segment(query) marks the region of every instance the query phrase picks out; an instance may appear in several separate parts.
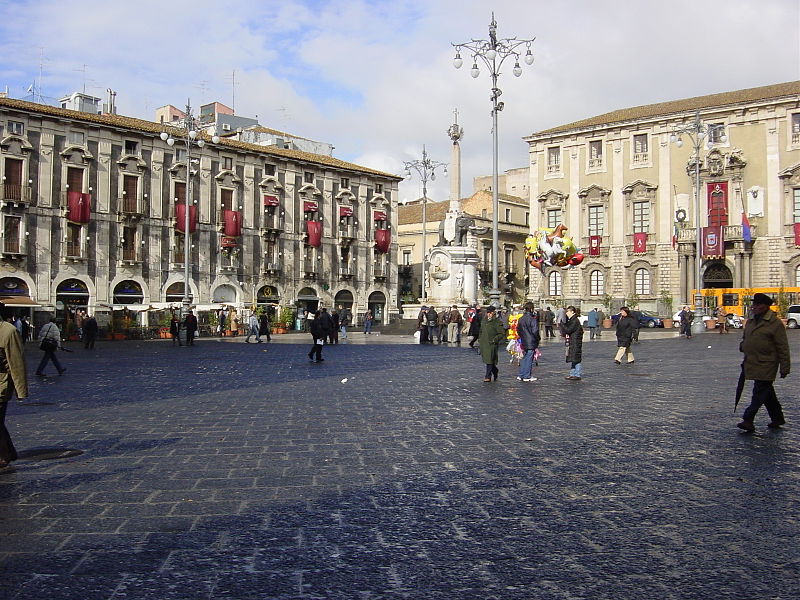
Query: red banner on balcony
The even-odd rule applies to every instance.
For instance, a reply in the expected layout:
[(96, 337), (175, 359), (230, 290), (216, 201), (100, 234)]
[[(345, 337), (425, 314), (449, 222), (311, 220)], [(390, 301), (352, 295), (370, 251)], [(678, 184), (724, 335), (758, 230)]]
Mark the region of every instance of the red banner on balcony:
[(224, 227), (224, 235), (228, 236), (237, 237), (241, 235), (241, 230), (242, 226), (241, 219), (241, 214), (239, 211), (225, 210), (223, 211)]
[(67, 192), (67, 220), (76, 223), (88, 223), (90, 220), (91, 206), (91, 195), (87, 193), (73, 192)]
[(640, 232), (633, 234), (633, 252), (637, 254), (647, 252), (647, 233)]
[(342, 206), (339, 209), (339, 216), (342, 217), (349, 217), (353, 215), (353, 211), (352, 207)]
[(314, 212), (318, 211), (318, 203), (315, 201), (304, 201), (303, 204), (303, 211), (306, 212)]
[[(176, 228), (177, 230), (185, 233), (186, 215), (185, 208), (185, 204), (180, 203), (175, 205), (176, 211)], [(197, 206), (189, 206), (189, 232), (193, 234), (196, 230), (197, 222)]]
[(306, 229), (308, 237), (308, 244), (313, 247), (320, 247), (321, 243), (321, 239), (322, 231), (321, 227), (322, 223), (317, 221), (306, 220)]
[(279, 206), (280, 203), (278, 198), (276, 196), (268, 195), (264, 195), (263, 200), (264, 198), (264, 205), (267, 206)]
[(375, 231), (375, 246), (379, 251), (386, 254), (389, 250), (391, 242), (391, 231), (388, 229), (379, 229)]
[(376, 221), (386, 221), (387, 219), (386, 213), (382, 211), (375, 211), (373, 215), (373, 220)]
[(794, 223), (793, 228), (794, 226), (794, 243), (796, 248), (800, 248), (800, 223)]
[(600, 251), (602, 236), (590, 236), (589, 240), (590, 240), (589, 256), (600, 256)]
[(710, 226), (702, 228), (702, 255), (703, 259), (719, 259), (724, 258), (725, 254), (723, 234), (723, 226)]
[(221, 248), (234, 248), (238, 246), (238, 242), (236, 237), (223, 236), (221, 239)]

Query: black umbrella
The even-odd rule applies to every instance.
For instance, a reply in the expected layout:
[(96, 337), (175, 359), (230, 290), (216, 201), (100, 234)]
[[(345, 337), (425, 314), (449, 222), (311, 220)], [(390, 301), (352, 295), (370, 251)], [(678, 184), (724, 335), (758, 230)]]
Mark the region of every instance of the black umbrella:
[(742, 395), (745, 382), (744, 362), (742, 362), (739, 378), (737, 384), (735, 396), (734, 413), (735, 414), (740, 400)]

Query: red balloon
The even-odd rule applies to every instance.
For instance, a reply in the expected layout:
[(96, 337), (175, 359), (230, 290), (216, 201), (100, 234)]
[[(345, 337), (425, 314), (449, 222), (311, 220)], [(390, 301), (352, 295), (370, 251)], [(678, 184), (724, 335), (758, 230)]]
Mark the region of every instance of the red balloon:
[(575, 253), (569, 260), (569, 264), (574, 265), (578, 265), (583, 261), (584, 257), (585, 256), (581, 253)]

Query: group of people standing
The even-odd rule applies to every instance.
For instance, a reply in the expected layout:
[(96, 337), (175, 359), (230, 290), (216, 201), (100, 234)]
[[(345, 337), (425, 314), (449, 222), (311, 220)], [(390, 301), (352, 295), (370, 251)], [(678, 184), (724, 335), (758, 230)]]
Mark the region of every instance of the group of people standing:
[(183, 321), (180, 320), (177, 314), (173, 313), (170, 322), (170, 332), (173, 342), (173, 346), (177, 345), (182, 347), (183, 343), (180, 338), (180, 332), (183, 327), (186, 334), (185, 342), (187, 346), (194, 346), (194, 342), (198, 328), (198, 321), (196, 315), (190, 310), (185, 317)]
[[(352, 321), (352, 313), (349, 308), (339, 304), (336, 309), (329, 313), (327, 308), (323, 307), (322, 309), (308, 313), (305, 320), (309, 332), (312, 336), (313, 342), (312, 347), (308, 354), (310, 360), (317, 363), (325, 361), (322, 357), (322, 349), (325, 344), (338, 345), (341, 334), (342, 341), (348, 339), (348, 328)], [(371, 333), (372, 313), (368, 309), (365, 319), (364, 334)], [(367, 316), (369, 316), (369, 325), (367, 325)]]

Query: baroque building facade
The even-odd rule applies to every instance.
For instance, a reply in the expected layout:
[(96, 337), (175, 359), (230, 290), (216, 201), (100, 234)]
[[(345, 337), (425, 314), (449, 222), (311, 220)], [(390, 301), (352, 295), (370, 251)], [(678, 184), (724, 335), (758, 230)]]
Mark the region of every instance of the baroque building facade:
[[(391, 238), (396, 222), (398, 177), (323, 155), (226, 139), (191, 152), (195, 159), (188, 170), (181, 130), (168, 125), (115, 115), (86, 113), (0, 97), (0, 210), (2, 239), (0, 262), (0, 295), (15, 306), (31, 306), (38, 322), (54, 312), (61, 320), (80, 307), (98, 315), (122, 309), (140, 313), (179, 305), (184, 294), (184, 244), (191, 244), (190, 295), (200, 313), (225, 306), (239, 308), (288, 306), (297, 309), (346, 304), (358, 316), (371, 308), (380, 321), (387, 322), (397, 314), (397, 243)], [(191, 179), (189, 205), (190, 229), (188, 239), (185, 230), (187, 176)], [(179, 139), (173, 148), (160, 139), (163, 130)]]
[[(700, 259), (701, 288), (726, 287), (742, 288), (800, 286), (800, 82), (791, 82), (620, 110), (541, 131), (524, 138), (529, 148), (528, 184), (532, 230), (563, 223), (585, 257), (581, 266), (569, 269), (546, 269), (543, 274), (532, 268), (528, 296), (536, 302), (598, 306), (610, 297), (615, 307), (634, 299), (641, 307), (665, 314), (669, 297), (677, 304), (691, 301), (697, 263)], [(692, 143), (674, 144), (673, 131), (693, 121), (697, 114), (703, 123), (713, 125), (711, 144), (702, 143), (699, 159), (700, 185), (700, 215), (695, 214), (695, 157)], [(697, 220), (703, 232), (711, 231), (719, 237), (719, 248), (696, 257)], [(750, 226), (750, 237), (743, 226), (744, 215)], [(512, 181), (520, 180), (515, 169)]]

